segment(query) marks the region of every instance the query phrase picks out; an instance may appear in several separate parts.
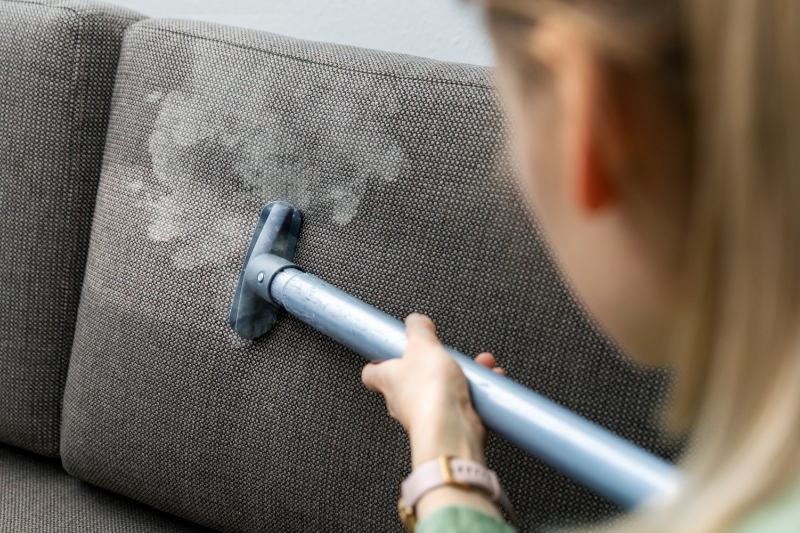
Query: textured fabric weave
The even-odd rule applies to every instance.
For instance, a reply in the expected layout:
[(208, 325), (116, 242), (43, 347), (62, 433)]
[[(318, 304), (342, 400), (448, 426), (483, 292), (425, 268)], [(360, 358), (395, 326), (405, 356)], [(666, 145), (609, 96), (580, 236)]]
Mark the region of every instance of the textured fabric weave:
[[(402, 531), (396, 512), (397, 485), (409, 472), (409, 454), (403, 429), (387, 416), (383, 400), (360, 385), (361, 358), (284, 314), (266, 338), (251, 343), (237, 338), (226, 323), (239, 271), (261, 207), (273, 200), (288, 200), (302, 208), (306, 219), (295, 260), (308, 271), (399, 318), (414, 310), (432, 315), (445, 342), (468, 354), (491, 350), (512, 377), (662, 455), (676, 452), (656, 431), (655, 411), (664, 392), (665, 378), (630, 367), (592, 327), (559, 278), (515, 188), (504, 147), (508, 136), (487, 69), (302, 41), (202, 23), (145, 21), (130, 28), (123, 46), (72, 359), (65, 395), (62, 450), (66, 470), (91, 482), (223, 531)], [(614, 508), (498, 438), (490, 439), (489, 464), (499, 474), (528, 532), (547, 524), (588, 519), (613, 512)]]
[(0, 0), (0, 266), (0, 440), (50, 457), (58, 454), (61, 404), (82, 280), (114, 77), (123, 30), (138, 16), (112, 6), (76, 1), (32, 1)]
[(69, 476), (56, 461), (42, 458), (31, 454), (0, 445), (0, 532), (12, 533), (199, 533), (209, 530), (158, 511), (134, 501), (95, 487)]

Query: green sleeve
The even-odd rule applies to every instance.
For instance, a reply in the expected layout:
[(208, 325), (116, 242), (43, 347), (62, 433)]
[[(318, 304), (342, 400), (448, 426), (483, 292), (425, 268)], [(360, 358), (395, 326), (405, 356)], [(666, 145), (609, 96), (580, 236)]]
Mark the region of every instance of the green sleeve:
[(416, 525), (415, 533), (515, 533), (509, 525), (497, 518), (476, 509), (464, 506), (447, 506), (436, 510)]
[(737, 527), (733, 528), (732, 533), (795, 533), (800, 531), (800, 484), (783, 496), (757, 510), (744, 519)]

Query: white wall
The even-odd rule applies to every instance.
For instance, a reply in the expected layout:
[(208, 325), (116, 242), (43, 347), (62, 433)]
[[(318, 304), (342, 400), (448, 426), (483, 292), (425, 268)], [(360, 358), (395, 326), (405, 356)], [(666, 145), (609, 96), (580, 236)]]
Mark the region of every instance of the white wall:
[(450, 61), (487, 65), (493, 64), (492, 50), (477, 7), (460, 0), (108, 0), (152, 17), (165, 18), (189, 18), (251, 28), (312, 40), (331, 42), (404, 53)]

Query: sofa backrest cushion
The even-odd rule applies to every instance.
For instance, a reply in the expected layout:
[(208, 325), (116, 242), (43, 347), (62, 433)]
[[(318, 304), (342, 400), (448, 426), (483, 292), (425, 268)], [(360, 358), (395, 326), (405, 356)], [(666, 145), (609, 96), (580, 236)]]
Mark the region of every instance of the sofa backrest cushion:
[[(510, 376), (661, 454), (673, 452), (656, 430), (655, 413), (666, 379), (629, 366), (590, 324), (559, 277), (517, 191), (505, 148), (508, 135), (488, 69), (310, 42), (201, 23), (144, 20), (128, 30), (122, 52), (64, 408), (63, 462), (69, 472), (86, 480), (223, 531), (402, 531), (395, 512), (399, 481), (409, 472), (409, 454), (403, 430), (388, 416), (382, 399), (362, 387), (359, 377), (364, 360), (284, 313), (267, 337), (250, 343), (235, 336), (227, 321), (239, 271), (261, 208), (271, 200), (287, 200), (304, 209), (305, 221), (295, 261), (305, 269), (399, 318), (415, 310), (432, 315), (444, 341), (466, 353), (493, 351)], [(488, 447), (489, 464), (498, 470), (529, 531), (545, 523), (595, 517), (615, 509), (496, 437)]]
[(0, 441), (52, 457), (58, 454), (62, 397), (73, 336), (97, 184), (99, 178), (109, 107), (123, 30), (140, 16), (113, 6), (80, 1), (0, 0), (0, 266)]

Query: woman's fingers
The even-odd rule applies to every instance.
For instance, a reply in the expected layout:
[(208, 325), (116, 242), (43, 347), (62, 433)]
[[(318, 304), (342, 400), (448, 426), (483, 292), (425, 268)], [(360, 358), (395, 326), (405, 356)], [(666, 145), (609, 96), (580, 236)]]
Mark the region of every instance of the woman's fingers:
[(367, 389), (383, 394), (390, 415), (400, 422), (409, 433), (412, 451), (412, 464), (416, 466), (442, 455), (453, 455), (483, 461), (483, 443), (486, 431), (469, 403), (468, 383), (458, 364), (448, 353), (437, 338), (434, 325), (428, 317), (414, 313), (406, 318), (406, 328), (408, 343), (402, 358), (389, 360), (378, 364), (368, 364), (362, 370), (362, 380)]
[(477, 355), (474, 360), (479, 364), (489, 369), (493, 369), (496, 364), (496, 360), (492, 353), (484, 352)]
[(435, 325), (429, 317), (418, 313), (412, 313), (406, 317), (405, 321), (407, 338), (410, 344), (433, 344), (437, 345), (441, 344), (436, 334)]
[(401, 361), (399, 360), (391, 360), (380, 363), (368, 363), (362, 370), (362, 382), (368, 389), (374, 392), (378, 392), (384, 394), (387, 390), (387, 385), (388, 379), (395, 366)]
[(489, 369), (502, 376), (506, 376), (506, 373), (504, 369), (496, 366), (496, 359), (492, 354), (487, 352), (479, 353), (475, 358), (475, 362)]
[(361, 377), (363, 383), (368, 390), (375, 392), (380, 392), (379, 381), (379, 373), (380, 375), (379, 365), (374, 363), (370, 363), (363, 367)]
[(362, 368), (362, 381), (369, 390), (386, 395), (391, 392), (392, 382), (391, 378), (401, 370), (403, 360), (417, 361), (415, 355), (429, 353), (431, 348), (442, 346), (436, 335), (435, 326), (429, 317), (421, 314), (413, 313), (406, 318), (406, 332), (409, 344), (405, 351), (403, 359), (394, 359), (377, 364), (371, 363)]

